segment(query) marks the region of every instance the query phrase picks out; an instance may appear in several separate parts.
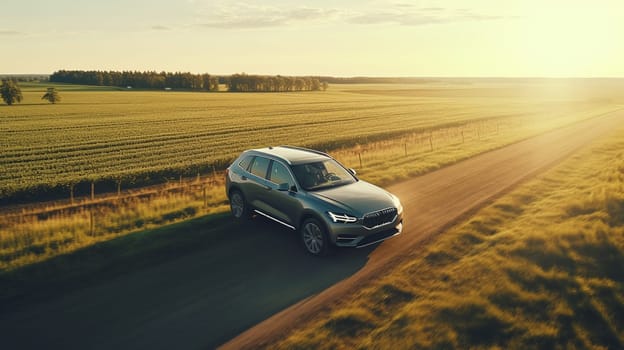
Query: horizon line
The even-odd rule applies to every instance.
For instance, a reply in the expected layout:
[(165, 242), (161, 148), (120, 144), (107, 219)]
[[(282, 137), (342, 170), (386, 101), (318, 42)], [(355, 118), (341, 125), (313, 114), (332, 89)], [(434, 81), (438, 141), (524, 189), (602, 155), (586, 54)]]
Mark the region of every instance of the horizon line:
[[(174, 71), (136, 70), (94, 70), (99, 71), (119, 72), (128, 71), (148, 72), (152, 71), (157, 72), (176, 72), (196, 74), (208, 74), (219, 77), (230, 76), (236, 74), (242, 74), (262, 76), (267, 76), (320, 77), (324, 77), (342, 79), (356, 79), (360, 78), (385, 79), (624, 79), (624, 76), (486, 76), (478, 76), (470, 75), (466, 76), (434, 75), (410, 76), (397, 76), (375, 75), (358, 75), (346, 76), (334, 75), (312, 74), (295, 75), (277, 74), (269, 74), (241, 72), (225, 74), (213, 74), (205, 72), (201, 73), (185, 71)], [(11, 76), (49, 76), (54, 73), (0, 73), (0, 77)], [(62, 69), (70, 71), (72, 70), (83, 71), (95, 71), (92, 69)]]

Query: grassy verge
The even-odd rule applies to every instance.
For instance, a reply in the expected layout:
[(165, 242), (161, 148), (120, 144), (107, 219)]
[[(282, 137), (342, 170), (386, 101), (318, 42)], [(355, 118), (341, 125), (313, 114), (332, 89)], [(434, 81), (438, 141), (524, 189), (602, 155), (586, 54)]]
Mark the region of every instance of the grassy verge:
[(60, 255), (50, 259), (0, 274), (0, 309), (17, 306), (23, 298), (28, 297), (27, 302), (32, 302), (34, 298), (60, 294), (66, 291), (104, 279), (116, 277), (128, 271), (142, 267), (152, 266), (183, 255), (192, 251), (201, 249), (227, 237), (232, 223), (228, 214), (215, 214), (129, 235), (122, 236), (92, 245), (68, 254)]
[(607, 349), (624, 348), (624, 164), (624, 130), (620, 130), (610, 138), (600, 141), (543, 175), (511, 192), (480, 211), (468, 221), (449, 230), (407, 262), (365, 289), (357, 291), (335, 309), (320, 314), (271, 347), (292, 349), (437, 348), (482, 348)]
[(38, 212), (28, 215), (14, 214), (0, 217), (0, 273), (43, 261), (56, 256), (73, 252), (82, 248), (134, 233), (146, 231), (174, 223), (202, 216), (223, 213), (228, 208), (221, 180), (217, 183), (211, 187), (184, 188), (180, 191), (163, 191), (144, 196), (127, 198), (120, 200), (113, 199), (99, 203), (84, 204), (67, 209)]

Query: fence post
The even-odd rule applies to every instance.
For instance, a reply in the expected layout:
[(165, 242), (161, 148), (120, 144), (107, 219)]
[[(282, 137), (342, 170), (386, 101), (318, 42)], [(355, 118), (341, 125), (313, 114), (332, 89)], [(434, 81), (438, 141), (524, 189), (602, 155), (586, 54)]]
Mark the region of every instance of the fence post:
[(429, 140), (430, 146), (430, 151), (433, 151), (432, 135), (432, 132), (430, 132)]
[(405, 157), (407, 157), (407, 141), (406, 143), (405, 141), (404, 146)]
[(70, 201), (73, 206), (74, 203), (74, 184), (70, 184)]
[(203, 193), (203, 198), (204, 208), (207, 208), (207, 196), (206, 185), (204, 185), (206, 184), (202, 185)]
[(94, 181), (92, 181), (91, 184), (91, 198), (92, 202), (94, 200), (94, 196), (95, 188)]
[(90, 236), (94, 237), (94, 216), (92, 208), (89, 212), (90, 216)]
[(362, 153), (358, 152), (358, 156), (359, 160), (360, 170), (362, 167), (362, 161), (361, 154)]

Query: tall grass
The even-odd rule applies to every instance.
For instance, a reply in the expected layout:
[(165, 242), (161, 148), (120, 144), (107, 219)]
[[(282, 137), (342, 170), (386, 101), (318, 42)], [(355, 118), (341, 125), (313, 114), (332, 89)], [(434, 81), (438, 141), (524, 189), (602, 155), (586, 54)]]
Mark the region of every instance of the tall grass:
[(199, 216), (223, 212), (228, 208), (223, 188), (223, 181), (210, 179), (207, 183), (184, 183), (183, 187), (161, 188), (162, 191), (117, 199), (113, 196), (107, 200), (102, 200), (69, 206), (52, 207), (8, 214), (0, 218), (0, 272), (10, 270), (47, 259), (60, 254), (68, 253), (87, 246), (128, 234)]
[(361, 348), (392, 349), (400, 348), (509, 349), (624, 349), (624, 214), (624, 129), (620, 130), (611, 137), (598, 142), (535, 180), (523, 185), (479, 212), (468, 221), (449, 230), (410, 261), (398, 267), (366, 289), (356, 292), (336, 309), (320, 313), (272, 347), (292, 349), (316, 348), (320, 349)]

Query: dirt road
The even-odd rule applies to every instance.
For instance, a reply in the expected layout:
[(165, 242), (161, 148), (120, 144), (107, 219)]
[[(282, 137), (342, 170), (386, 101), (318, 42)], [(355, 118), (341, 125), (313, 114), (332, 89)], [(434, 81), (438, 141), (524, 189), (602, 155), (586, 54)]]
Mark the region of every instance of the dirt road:
[(624, 111), (620, 111), (526, 140), (516, 144), (483, 154), (457, 164), (393, 186), (387, 189), (400, 197), (404, 206), (406, 221), (404, 234), (395, 239), (386, 241), (369, 254), (367, 264), (355, 274), (312, 297), (295, 304), (246, 331), (223, 345), (222, 349), (256, 348), (273, 340), (312, 316), (316, 311), (330, 307), (335, 301), (348, 298), (349, 292), (376, 276), (381, 275), (397, 261), (404, 259), (415, 249), (419, 249), (426, 240), (465, 217), (522, 181), (555, 164), (598, 137), (606, 134), (616, 126), (624, 123)]
[[(213, 348), (222, 344), (225, 349), (255, 348), (273, 340), (322, 309), (331, 307), (338, 299), (347, 298), (350, 292), (423, 247), (423, 243), (523, 180), (549, 167), (624, 122), (624, 112), (616, 112), (483, 154), (432, 173), (392, 186), (389, 190), (400, 196), (405, 208), (406, 223), (403, 234), (379, 245), (357, 250), (341, 250), (331, 257), (318, 259), (306, 256), (291, 231), (263, 220), (254, 220), (245, 226), (230, 225), (224, 233), (211, 238), (211, 244), (190, 254), (181, 254), (153, 266), (128, 271), (122, 275), (101, 280), (51, 299), (6, 308), (0, 315), (0, 334), (5, 349), (53, 348), (76, 349), (126, 349)], [(198, 224), (193, 230), (210, 230)]]

